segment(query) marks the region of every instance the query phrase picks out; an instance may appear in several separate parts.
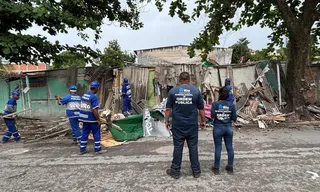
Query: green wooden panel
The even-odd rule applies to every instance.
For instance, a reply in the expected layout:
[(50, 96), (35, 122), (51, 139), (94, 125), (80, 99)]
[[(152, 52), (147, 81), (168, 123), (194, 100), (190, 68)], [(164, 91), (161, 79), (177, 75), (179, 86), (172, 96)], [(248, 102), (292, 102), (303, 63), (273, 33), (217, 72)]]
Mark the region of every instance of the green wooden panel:
[(10, 96), (9, 93), (9, 88), (7, 82), (6, 83), (5, 79), (0, 79), (0, 91), (1, 89), (0, 94), (0, 112), (2, 113), (6, 103), (8, 100)]

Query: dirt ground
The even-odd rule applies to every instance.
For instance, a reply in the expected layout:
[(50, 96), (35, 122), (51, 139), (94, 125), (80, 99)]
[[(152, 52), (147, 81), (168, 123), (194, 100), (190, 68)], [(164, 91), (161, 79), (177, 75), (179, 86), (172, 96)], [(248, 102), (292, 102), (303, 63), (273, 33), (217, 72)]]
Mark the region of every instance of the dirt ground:
[[(202, 174), (200, 178), (194, 180), (192, 176), (188, 159), (188, 152), (185, 147), (181, 178), (177, 180), (171, 178), (166, 175), (165, 170), (169, 167), (172, 156), (172, 140), (165, 138), (145, 138), (116, 147), (108, 148), (108, 153), (97, 156), (90, 153), (82, 156), (78, 155), (79, 147), (70, 144), (70, 138), (63, 138), (48, 140), (33, 144), (9, 143), (0, 145), (0, 168), (1, 172), (0, 183), (0, 191), (78, 191), (157, 191), (161, 192), (166, 191), (221, 191), (262, 192), (320, 191), (320, 177), (312, 178), (313, 174), (308, 171), (320, 174), (320, 128), (316, 127), (294, 129), (269, 129), (265, 130), (257, 129), (236, 129), (234, 137), (235, 159), (235, 175), (231, 176), (223, 171), (221, 175), (215, 176), (210, 169), (213, 163), (213, 150), (212, 129), (200, 131), (199, 144), (199, 151)], [(224, 148), (221, 167), (226, 166), (226, 154)], [(94, 150), (92, 141), (89, 145), (89, 150)]]

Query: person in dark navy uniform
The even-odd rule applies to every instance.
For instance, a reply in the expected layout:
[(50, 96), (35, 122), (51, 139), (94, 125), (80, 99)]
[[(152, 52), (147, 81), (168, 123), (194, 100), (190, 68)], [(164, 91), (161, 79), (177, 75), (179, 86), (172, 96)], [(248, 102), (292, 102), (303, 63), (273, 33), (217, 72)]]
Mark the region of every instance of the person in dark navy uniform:
[[(180, 173), (182, 157), (184, 143), (186, 139), (188, 146), (189, 150), (189, 154), (193, 176), (196, 178), (200, 177), (201, 172), (199, 160), (198, 155), (198, 113), (200, 113), (201, 119), (201, 127), (204, 128), (206, 123), (203, 98), (200, 92), (195, 86), (189, 85), (190, 81), (190, 75), (186, 72), (182, 72), (179, 77), (180, 85), (171, 89), (169, 92), (166, 105), (165, 117), (166, 123), (166, 127), (168, 130), (171, 128), (173, 139), (174, 148), (173, 157), (171, 168), (167, 170), (167, 174), (176, 179), (180, 178)], [(172, 113), (172, 127), (170, 127), (169, 120)]]
[(225, 88), (220, 89), (220, 94), (219, 101), (213, 102), (211, 110), (211, 116), (213, 120), (214, 129), (213, 130), (213, 136), (215, 148), (215, 154), (214, 165), (211, 170), (217, 175), (220, 173), (219, 168), (220, 168), (220, 164), (222, 145), (222, 139), (224, 139), (227, 151), (228, 157), (228, 164), (225, 168), (229, 174), (233, 174), (234, 153), (232, 141), (233, 139), (233, 134), (232, 121), (236, 121), (237, 119), (236, 109), (235, 105), (228, 100), (230, 91), (227, 87), (223, 87)]

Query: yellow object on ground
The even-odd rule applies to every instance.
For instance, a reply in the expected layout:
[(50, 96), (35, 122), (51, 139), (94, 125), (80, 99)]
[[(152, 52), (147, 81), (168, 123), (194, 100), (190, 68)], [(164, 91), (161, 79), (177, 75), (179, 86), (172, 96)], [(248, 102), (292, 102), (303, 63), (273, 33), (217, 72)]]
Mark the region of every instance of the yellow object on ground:
[[(114, 140), (110, 132), (102, 131), (101, 138), (101, 145), (103, 145), (105, 147), (109, 147), (118, 146), (122, 144), (124, 142), (118, 142)], [(93, 140), (93, 137), (91, 133), (90, 132), (89, 139), (92, 140)]]

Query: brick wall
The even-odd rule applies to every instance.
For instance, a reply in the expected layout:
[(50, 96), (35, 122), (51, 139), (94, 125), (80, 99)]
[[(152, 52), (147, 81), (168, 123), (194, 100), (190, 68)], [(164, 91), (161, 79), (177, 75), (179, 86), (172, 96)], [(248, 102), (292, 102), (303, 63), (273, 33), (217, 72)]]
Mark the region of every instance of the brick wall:
[(48, 69), (48, 65), (46, 64), (40, 64), (36, 65), (30, 64), (20, 64), (22, 65), (16, 64), (11, 64), (14, 68), (16, 70), (12, 71), (15, 72), (19, 73), (22, 72), (39, 71), (43, 71)]

